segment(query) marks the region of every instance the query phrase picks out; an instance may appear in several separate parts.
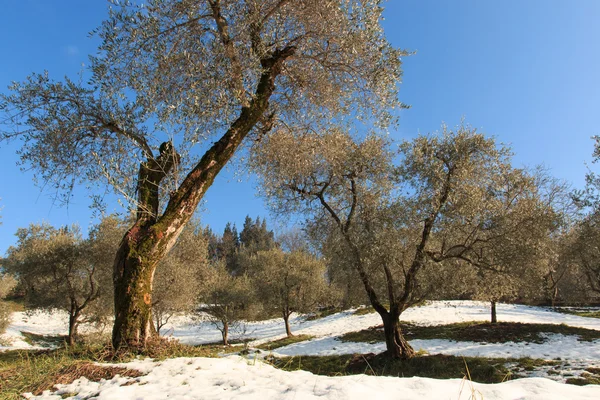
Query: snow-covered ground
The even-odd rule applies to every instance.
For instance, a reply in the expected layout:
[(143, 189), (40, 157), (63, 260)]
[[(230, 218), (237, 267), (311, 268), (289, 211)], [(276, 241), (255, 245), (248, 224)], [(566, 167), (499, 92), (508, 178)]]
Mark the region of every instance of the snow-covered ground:
[[(97, 383), (81, 378), (68, 385), (57, 385), (58, 391), (30, 398), (49, 400), (68, 398), (85, 399), (143, 399), (147, 400), (170, 399), (258, 399), (262, 400), (277, 399), (319, 399), (326, 400), (378, 398), (411, 400), (434, 399), (469, 400), (482, 399), (489, 400), (512, 399), (548, 400), (552, 399), (589, 400), (600, 398), (600, 386), (592, 385), (583, 387), (562, 384), (543, 378), (520, 379), (497, 384), (480, 384), (458, 379), (443, 380), (415, 377), (411, 378), (377, 377), (362, 375), (335, 377), (321, 376), (302, 371), (286, 372), (272, 367), (259, 361), (253, 363), (236, 355), (220, 359), (194, 358), (179, 358), (157, 363), (146, 360), (121, 365), (147, 372), (147, 375), (137, 378), (116, 377), (110, 380)], [(77, 392), (77, 397), (67, 397)]]
[[(169, 360), (161, 363), (137, 362), (128, 367), (151, 369), (149, 374), (130, 386), (119, 386), (130, 378), (119, 378), (99, 383), (88, 382), (84, 379), (62, 388), (63, 393), (80, 393), (78, 398), (87, 398), (85, 394), (99, 393), (98, 399), (208, 398), (306, 398), (357, 398), (375, 390), (383, 398), (460, 398), (461, 381), (418, 378), (405, 379), (361, 376), (330, 378), (299, 372), (292, 373), (276, 370), (258, 360), (249, 365), (241, 358), (230, 357), (226, 359), (210, 360), (203, 359)], [(545, 343), (481, 343), (444, 340), (411, 340), (412, 347), (434, 354), (511, 358), (529, 357), (547, 359), (560, 359), (565, 370), (552, 378), (564, 382), (564, 374), (579, 376), (586, 366), (600, 367), (600, 340), (589, 342), (578, 341), (576, 337), (548, 333)], [(374, 344), (342, 342), (336, 337), (348, 332), (358, 331), (382, 323), (377, 314), (354, 315), (354, 309), (311, 321), (298, 314), (291, 319), (292, 331), (296, 334), (312, 335), (314, 339), (275, 349), (272, 355), (325, 355), (380, 352), (386, 348), (383, 342)], [(565, 398), (600, 399), (600, 385), (581, 388), (541, 379), (528, 378), (495, 385), (474, 385), (485, 399), (523, 398), (532, 399)], [(440, 301), (407, 310), (400, 319), (416, 324), (439, 325), (469, 321), (486, 321), (489, 317), (489, 304), (469, 301)], [(548, 309), (518, 305), (498, 304), (498, 320), (510, 322), (561, 324), (590, 329), (600, 330), (600, 319), (582, 317), (554, 312)], [(24, 341), (20, 331), (54, 335), (67, 333), (66, 314), (55, 312), (34, 314), (14, 313), (13, 322), (3, 338), (13, 341), (9, 348), (26, 348), (31, 346)], [(220, 332), (207, 321), (199, 321), (187, 316), (178, 316), (162, 332), (188, 344), (199, 344), (220, 341)], [(254, 339), (248, 345), (253, 346), (284, 337), (285, 331), (281, 318), (266, 321), (245, 323), (236, 335), (244, 339)], [(541, 371), (534, 371), (528, 376), (550, 376)], [(463, 387), (463, 396), (468, 399), (471, 394), (470, 389)], [(164, 382), (164, 377), (169, 377), (169, 382)], [(48, 396), (40, 398), (61, 398)]]
[[(558, 358), (585, 361), (600, 360), (600, 342), (579, 342), (576, 337), (549, 333), (546, 343), (490, 343), (458, 342), (447, 340), (411, 340), (412, 346), (432, 354), (440, 353), (453, 355), (514, 358), (523, 357), (550, 359)], [(293, 344), (276, 350), (279, 355), (324, 355), (380, 352), (385, 348), (383, 343), (374, 344), (341, 342), (335, 338), (349, 332), (357, 331), (382, 324), (378, 314), (355, 315), (353, 309), (308, 322), (302, 315), (295, 315), (290, 319), (293, 333), (314, 336), (313, 340)], [(439, 325), (469, 321), (486, 321), (489, 317), (489, 308), (487, 303), (468, 301), (435, 301), (421, 307), (410, 308), (402, 316), (400, 320), (423, 325)], [(28, 314), (21, 312), (16, 312), (6, 334), (2, 336), (5, 341), (12, 341), (12, 345), (3, 349), (30, 348), (21, 335), (23, 331), (43, 335), (67, 334), (67, 315), (62, 312)], [(505, 304), (498, 304), (498, 320), (511, 322), (561, 324), (589, 329), (600, 330), (600, 319), (583, 317), (555, 312), (544, 308)], [(193, 345), (216, 342), (221, 339), (220, 333), (209, 321), (199, 321), (189, 316), (176, 316), (161, 332), (184, 343)], [(253, 346), (285, 337), (285, 332), (282, 318), (263, 321), (245, 323), (231, 334), (232, 338), (253, 339), (248, 345)], [(84, 326), (83, 331), (91, 329)]]

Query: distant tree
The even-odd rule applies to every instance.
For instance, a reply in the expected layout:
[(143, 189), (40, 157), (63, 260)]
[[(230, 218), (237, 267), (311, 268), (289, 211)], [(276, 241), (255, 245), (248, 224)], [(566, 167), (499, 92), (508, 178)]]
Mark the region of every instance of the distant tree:
[(580, 221), (576, 229), (576, 235), (571, 250), (571, 258), (577, 265), (583, 273), (586, 279), (590, 289), (596, 296), (600, 296), (600, 212), (596, 211), (592, 211)]
[(242, 230), (240, 233), (240, 247), (236, 255), (235, 270), (230, 269), (230, 272), (235, 275), (250, 273), (249, 269), (253, 265), (249, 258), (261, 251), (266, 251), (275, 248), (277, 245), (274, 238), (274, 233), (266, 227), (266, 220), (258, 217), (254, 221), (248, 216), (246, 216)]
[[(586, 175), (586, 185), (584, 189), (573, 193), (574, 200), (581, 210), (582, 216), (575, 226), (570, 250), (568, 253), (569, 257), (575, 264), (588, 283), (589, 289), (596, 297), (600, 294), (600, 263), (598, 257), (600, 253), (600, 175), (590, 170)], [(595, 144), (594, 143), (593, 162), (597, 164), (600, 160), (600, 136), (594, 136)]]
[(421, 136), (400, 146), (401, 160), (396, 168), (392, 163), (394, 155), (385, 139), (371, 135), (358, 144), (349, 135), (333, 130), (317, 138), (281, 130), (264, 139), (256, 149), (252, 165), (261, 177), (266, 192), (278, 212), (300, 212), (306, 215), (313, 230), (331, 238), (328, 245), (355, 270), (373, 307), (381, 316), (384, 326), (387, 354), (395, 358), (410, 358), (416, 354), (400, 331), (399, 317), (405, 309), (423, 299), (428, 290), (420, 279), (422, 271), (457, 260), (475, 264), (481, 247), (491, 238), (494, 222), (503, 219), (512, 212), (513, 203), (504, 203), (503, 188), (518, 174), (510, 165), (510, 151), (464, 125), (453, 132), (445, 128), (439, 135)]
[(11, 309), (8, 303), (3, 300), (10, 294), (12, 290), (16, 287), (17, 283), (16, 279), (12, 275), (5, 273), (0, 273), (0, 334), (4, 333), (6, 329), (10, 324)]
[(125, 197), (136, 211), (135, 222), (124, 237), (115, 259), (115, 320), (112, 345), (143, 345), (153, 333), (151, 311), (154, 270), (175, 242), (219, 172), (251, 135), (258, 140), (274, 127), (285, 126), (313, 131), (333, 120), (347, 120), (348, 115), (382, 128), (395, 121), (394, 109), (402, 106), (398, 99), (398, 85), (401, 75), (401, 57), (407, 53), (390, 46), (381, 27), (382, 0), (230, 1), (152, 0), (113, 2), (108, 19), (95, 31), (100, 38), (99, 55), (90, 62), (90, 79), (54, 81), (45, 74), (35, 74), (22, 83), (11, 85), (11, 93), (0, 96), (4, 139), (23, 139), (22, 161), (35, 171), (40, 180), (69, 195), (74, 184), (83, 180), (93, 186), (105, 182)]
[(99, 324), (108, 324), (110, 321), (110, 317), (114, 315), (114, 305), (113, 278), (112, 274), (114, 261), (114, 255), (128, 227), (128, 222), (114, 214), (105, 216), (95, 225), (90, 228), (89, 234), (84, 255), (86, 262), (95, 265), (97, 269), (104, 272), (96, 277), (98, 284), (102, 289), (97, 299), (88, 306), (87, 313), (87, 319), (91, 322)]
[(252, 283), (246, 275), (234, 276), (228, 272), (223, 262), (218, 262), (206, 270), (206, 275), (203, 280), (203, 285), (199, 301), (202, 304), (199, 310), (207, 314), (212, 324), (221, 332), (223, 345), (229, 345), (229, 337), (231, 330), (238, 327), (241, 321), (245, 319), (252, 319), (259, 311), (258, 304), (255, 299), (255, 294)]
[(268, 230), (265, 218), (261, 221), (258, 216), (254, 222), (249, 216), (246, 216), (242, 230), (240, 233), (240, 241), (241, 245), (247, 248), (251, 248), (256, 252), (270, 250), (276, 246), (273, 231)]
[(295, 227), (285, 231), (278, 234), (276, 240), (277, 245), (283, 250), (287, 252), (302, 251), (306, 252), (310, 252), (311, 247), (310, 238), (309, 234), (304, 230), (299, 227)]
[(235, 225), (228, 222), (226, 225), (222, 236), (218, 242), (217, 247), (217, 259), (225, 262), (226, 267), (230, 274), (234, 274), (239, 269), (238, 262), (238, 253), (240, 246), (239, 234)]
[(7, 271), (15, 275), (26, 288), (26, 300), (32, 307), (49, 309), (56, 308), (64, 310), (69, 314), (69, 326), (68, 341), (70, 345), (74, 344), (79, 324), (84, 320), (89, 306), (100, 297), (103, 289), (98, 280), (109, 272), (98, 268), (99, 264), (87, 262), (86, 252), (86, 244), (81, 237), (78, 226), (66, 227), (56, 229), (47, 224), (37, 225), (33, 224), (26, 228), (22, 228), (17, 231), (18, 240), (16, 246), (11, 246), (8, 250), (4, 265)]
[[(207, 262), (207, 241), (204, 235), (206, 231), (202, 229), (198, 220), (193, 219), (186, 227), (169, 253), (160, 263), (155, 273), (152, 303), (154, 328), (159, 335), (161, 329), (175, 313), (191, 311), (196, 304), (202, 274)], [(94, 263), (104, 270), (112, 271), (113, 255), (118, 248), (121, 240), (129, 225), (128, 221), (113, 215), (105, 216), (96, 226), (91, 228), (85, 255), (88, 263)], [(104, 273), (103, 280), (98, 282), (103, 289), (102, 294), (90, 307), (88, 320), (93, 316), (97, 322), (104, 322), (112, 313), (114, 302), (112, 283), (112, 276)]]
[(289, 322), (289, 318), (293, 312), (305, 313), (312, 311), (327, 298), (328, 288), (325, 278), (326, 269), (324, 263), (309, 253), (301, 250), (295, 250), (290, 253), (286, 253), (280, 249), (275, 248), (267, 251), (259, 251), (252, 259), (252, 277), (257, 289), (257, 293), (264, 310), (274, 310), (283, 318), (287, 337), (293, 336)]
[(175, 245), (169, 253), (161, 262), (156, 270), (155, 285), (153, 293), (153, 316), (157, 331), (159, 335), (162, 328), (174, 314), (193, 311), (197, 304), (197, 298), (201, 288), (201, 281), (206, 273), (208, 266), (208, 244), (198, 221), (194, 220), (188, 224)]

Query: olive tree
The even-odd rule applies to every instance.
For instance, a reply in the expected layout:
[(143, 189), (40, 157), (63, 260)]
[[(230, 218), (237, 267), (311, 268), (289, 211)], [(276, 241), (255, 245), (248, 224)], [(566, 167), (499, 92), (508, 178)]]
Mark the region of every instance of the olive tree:
[[(563, 185), (548, 177), (543, 170), (530, 171), (513, 169), (501, 175), (493, 188), (488, 186), (487, 190), (495, 190), (494, 198), (485, 202), (486, 209), (478, 223), (486, 227), (477, 231), (477, 246), (472, 250), (457, 248), (450, 250), (450, 255), (459, 250), (458, 259), (475, 267), (472, 280), (466, 280), (465, 284), (473, 286), (472, 294), (474, 298), (489, 301), (491, 306), (491, 323), (497, 322), (496, 304), (501, 301), (523, 300), (539, 298), (545, 289), (545, 278), (554, 271), (555, 258), (558, 250), (554, 238), (563, 222), (563, 216), (559, 206), (560, 200), (566, 193)], [(445, 229), (441, 240), (448, 241), (447, 236), (455, 234), (454, 229)], [(464, 224), (469, 227), (474, 224)]]
[(0, 334), (4, 333), (6, 329), (10, 324), (11, 320), (11, 309), (9, 304), (3, 300), (10, 294), (12, 290), (16, 287), (17, 283), (16, 279), (12, 275), (2, 272), (4, 273), (0, 273)]
[(256, 149), (252, 166), (260, 175), (274, 209), (279, 212), (298, 212), (307, 216), (310, 229), (332, 238), (327, 241), (328, 246), (333, 246), (333, 254), (354, 268), (372, 306), (381, 316), (385, 331), (387, 355), (396, 358), (409, 358), (416, 354), (402, 335), (398, 318), (405, 309), (422, 300), (430, 287), (444, 283), (420, 279), (424, 270), (439, 268), (453, 262), (481, 263), (477, 256), (487, 242), (494, 238), (494, 223), (512, 212), (513, 203), (503, 203), (503, 188), (519, 174), (510, 165), (510, 151), (467, 126), (460, 126), (455, 132), (445, 128), (439, 135), (420, 136), (400, 146), (400, 160), (397, 166), (392, 163), (394, 155), (386, 140), (377, 136), (369, 136), (360, 142), (354, 141), (349, 135), (336, 130), (325, 132), (319, 137), (300, 135), (281, 130), (264, 139)]
[(19, 229), (16, 234), (18, 240), (16, 245), (9, 248), (3, 266), (7, 271), (15, 275), (26, 290), (26, 300), (34, 308), (54, 309), (55, 308), (65, 310), (69, 316), (68, 344), (72, 345), (75, 341), (79, 324), (86, 319), (90, 306), (101, 297), (103, 287), (98, 283), (110, 275), (110, 270), (102, 269), (102, 264), (91, 262), (86, 256), (87, 243), (81, 238), (78, 227), (64, 227), (57, 229), (47, 224), (33, 224), (26, 228)]
[(221, 332), (223, 345), (229, 345), (229, 335), (231, 330), (238, 327), (242, 320), (252, 319), (257, 315), (260, 310), (253, 285), (250, 279), (247, 275), (231, 275), (222, 261), (215, 263), (206, 270), (206, 275), (203, 281), (203, 286), (199, 300), (201, 305), (198, 311), (205, 313), (208, 317), (209, 321)]
[(67, 194), (77, 182), (105, 183), (127, 198), (137, 217), (124, 237), (115, 258), (115, 321), (113, 331), (113, 346), (142, 344), (153, 334), (151, 313), (153, 278), (157, 263), (167, 254), (217, 175), (249, 135), (258, 140), (273, 128), (285, 126), (312, 131), (332, 120), (347, 121), (347, 115), (384, 127), (395, 119), (394, 108), (400, 107), (397, 94), (403, 52), (389, 45), (381, 26), (383, 0), (157, 0), (143, 1), (114, 2), (108, 18), (95, 32), (101, 40), (98, 56), (92, 58), (88, 84), (66, 78), (57, 82), (44, 73), (31, 75), (25, 82), (12, 84), (10, 93), (1, 97), (3, 139), (22, 139), (22, 162), (31, 167), (45, 184)]
[(253, 281), (264, 310), (272, 310), (276, 312), (283, 318), (287, 337), (293, 337), (289, 322), (289, 318), (293, 312), (303, 313), (312, 311), (327, 298), (328, 288), (325, 275), (326, 271), (324, 263), (306, 251), (298, 250), (287, 253), (280, 249), (276, 248), (266, 251), (260, 251), (255, 255), (251, 257), (251, 268)]
[(193, 220), (186, 227), (169, 253), (159, 264), (156, 271), (152, 308), (156, 331), (160, 335), (160, 331), (173, 315), (193, 311), (197, 305), (197, 298), (202, 286), (201, 280), (208, 267), (208, 243), (203, 234), (199, 221)]

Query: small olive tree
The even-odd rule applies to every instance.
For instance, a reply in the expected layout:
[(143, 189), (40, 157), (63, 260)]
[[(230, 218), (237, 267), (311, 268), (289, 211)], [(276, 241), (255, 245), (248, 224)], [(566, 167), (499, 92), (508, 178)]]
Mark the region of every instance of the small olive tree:
[(16, 279), (12, 275), (4, 273), (0, 273), (0, 334), (4, 333), (6, 329), (10, 325), (11, 319), (11, 309), (9, 305), (4, 300), (11, 292), (15, 288), (17, 284)]
[(229, 346), (229, 333), (240, 325), (241, 321), (254, 318), (260, 311), (253, 285), (248, 275), (231, 275), (223, 262), (216, 262), (206, 270), (199, 300), (201, 304), (199, 311), (208, 315), (209, 321), (221, 332), (223, 344)]
[(5, 269), (16, 276), (26, 289), (26, 299), (31, 307), (50, 309), (57, 308), (67, 311), (69, 318), (68, 344), (74, 344), (77, 334), (77, 328), (84, 318), (90, 306), (101, 296), (103, 288), (99, 283), (103, 276), (110, 275), (110, 270), (100, 269), (100, 264), (89, 262), (86, 256), (86, 243), (79, 233), (79, 228), (75, 226), (56, 229), (47, 224), (33, 224), (26, 228), (22, 228), (17, 231), (18, 243), (8, 249), (4, 265)]
[(306, 251), (298, 250), (287, 253), (280, 249), (276, 248), (268, 251), (261, 251), (251, 258), (252, 268), (252, 277), (256, 287), (258, 296), (265, 310), (275, 311), (283, 318), (287, 337), (293, 336), (289, 322), (290, 315), (294, 312), (303, 313), (313, 311), (317, 306), (325, 301), (329, 289), (325, 279), (326, 269), (324, 263)]
[(153, 316), (158, 335), (162, 328), (174, 314), (190, 312), (196, 308), (198, 295), (202, 287), (202, 281), (208, 267), (208, 242), (202, 231), (199, 221), (195, 219), (188, 224), (175, 245), (166, 257), (161, 262), (156, 269), (155, 286), (153, 292)]

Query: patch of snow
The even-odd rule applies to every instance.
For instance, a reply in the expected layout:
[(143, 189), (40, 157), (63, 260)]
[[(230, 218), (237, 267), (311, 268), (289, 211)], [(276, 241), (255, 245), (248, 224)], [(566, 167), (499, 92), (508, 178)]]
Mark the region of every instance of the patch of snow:
[(125, 365), (129, 367), (146, 371), (148, 375), (137, 378), (123, 378), (118, 376), (110, 380), (103, 380), (97, 383), (81, 378), (68, 385), (56, 385), (58, 390), (53, 393), (47, 391), (40, 396), (27, 395), (29, 399), (51, 400), (64, 398), (77, 399), (93, 397), (100, 400), (113, 399), (127, 400), (140, 399), (150, 400), (169, 399), (243, 399), (247, 400), (292, 399), (315, 399), (328, 400), (369, 398), (376, 395), (378, 399), (402, 399), (406, 400), (429, 399), (448, 399), (457, 400), (479, 398), (489, 400), (512, 399), (545, 400), (555, 399), (588, 400), (600, 398), (600, 386), (594, 385), (584, 386), (566, 385), (542, 378), (519, 379), (498, 384), (480, 384), (457, 379), (442, 380), (415, 377), (411, 378), (379, 377), (360, 375), (337, 377), (318, 376), (305, 371), (285, 372), (259, 361), (251, 363), (241, 357), (231, 356), (223, 359), (188, 358), (169, 359), (162, 362), (136, 361)]

